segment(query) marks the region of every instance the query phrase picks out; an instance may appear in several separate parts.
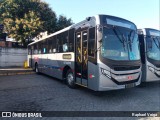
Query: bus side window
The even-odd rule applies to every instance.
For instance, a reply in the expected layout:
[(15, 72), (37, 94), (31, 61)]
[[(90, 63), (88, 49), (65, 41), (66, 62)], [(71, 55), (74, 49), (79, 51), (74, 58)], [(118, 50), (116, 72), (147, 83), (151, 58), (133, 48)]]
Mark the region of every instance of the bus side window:
[(89, 34), (88, 47), (88, 56), (93, 57), (94, 59), (95, 55), (95, 27), (89, 29)]
[(63, 52), (68, 52), (69, 48), (68, 45), (69, 47), (68, 35), (68, 31), (67, 31), (62, 34), (63, 45), (62, 43)]
[(61, 40), (60, 35), (62, 34), (58, 34), (57, 36), (57, 40), (55, 41), (57, 41), (56, 50), (59, 54), (60, 50), (60, 43), (61, 45), (60, 41), (61, 43), (60, 38)]
[(47, 52), (47, 40), (43, 40), (42, 43), (42, 49), (41, 50), (42, 54), (46, 54)]
[(38, 46), (38, 53), (41, 54), (42, 52), (42, 44), (41, 40), (38, 44), (39, 48)]
[(69, 30), (69, 47), (68, 45), (69, 49), (69, 52), (73, 52), (74, 50), (74, 29), (70, 29), (72, 30)]
[(143, 35), (139, 35), (139, 41), (140, 47), (140, 51), (141, 55), (140, 53), (141, 57), (141, 61), (144, 65), (145, 63), (145, 55), (146, 57), (145, 53), (145, 49), (144, 36)]
[(34, 53), (34, 45), (35, 44), (31, 45), (31, 49), (33, 55)]
[(38, 44), (36, 42), (34, 45), (34, 54), (38, 54)]
[(59, 52), (63, 53), (61, 52), (63, 52), (63, 48), (64, 38), (64, 33), (61, 33), (60, 35), (59, 48)]
[(41, 41), (41, 54), (43, 54), (43, 51), (44, 41)]
[(28, 55), (31, 55), (31, 46), (28, 46)]
[(52, 43), (53, 39), (52, 41), (53, 37), (52, 37), (48, 39), (48, 53), (52, 53), (53, 52), (52, 49)]
[(64, 52), (68, 52), (68, 31), (61, 33), (58, 35), (57, 34), (58, 42), (57, 41), (58, 48), (57, 46), (58, 50), (57, 51), (61, 53)]
[(56, 48), (57, 44), (57, 38), (58, 37), (54, 36), (52, 38), (52, 49), (53, 53), (56, 53), (57, 52)]
[(44, 54), (48, 53), (48, 39), (46, 39), (43, 43), (43, 52)]

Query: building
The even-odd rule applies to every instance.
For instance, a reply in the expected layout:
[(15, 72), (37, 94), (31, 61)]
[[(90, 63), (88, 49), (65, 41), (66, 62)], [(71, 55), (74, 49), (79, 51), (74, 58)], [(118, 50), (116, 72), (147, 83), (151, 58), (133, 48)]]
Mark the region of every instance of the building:
[(12, 47), (12, 41), (0, 41), (0, 47)]

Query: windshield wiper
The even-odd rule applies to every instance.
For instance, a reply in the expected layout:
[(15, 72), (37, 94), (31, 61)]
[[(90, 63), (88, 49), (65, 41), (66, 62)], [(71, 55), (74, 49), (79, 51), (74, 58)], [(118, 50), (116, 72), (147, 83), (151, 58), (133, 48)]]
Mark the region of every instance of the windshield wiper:
[[(125, 40), (124, 33), (123, 35), (117, 27), (113, 27), (113, 31), (119, 40), (123, 45), (124, 51), (127, 50), (124, 48), (126, 48), (125, 44), (126, 42), (126, 38)], [(117, 31), (121, 34), (122, 38), (123, 39), (120, 38), (117, 32)]]
[(160, 37), (156, 37), (157, 40), (159, 44), (159, 50), (160, 48)]
[(131, 45), (133, 42), (135, 36), (135, 32), (134, 35), (134, 36), (131, 41), (131, 37), (133, 31), (134, 33), (134, 30), (131, 30), (128, 36), (128, 41), (129, 47), (131, 52), (132, 50), (132, 45)]
[[(160, 43), (159, 41), (158, 38), (152, 38), (155, 45), (156, 45), (156, 47), (160, 49)], [(156, 42), (156, 40), (158, 41)], [(159, 45), (158, 44), (159, 43)], [(158, 43), (157, 43), (158, 42)]]

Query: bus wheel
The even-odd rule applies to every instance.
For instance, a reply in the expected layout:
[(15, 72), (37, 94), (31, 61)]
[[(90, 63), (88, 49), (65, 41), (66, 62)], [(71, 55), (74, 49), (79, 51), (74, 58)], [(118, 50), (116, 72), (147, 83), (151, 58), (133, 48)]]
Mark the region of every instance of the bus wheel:
[(38, 64), (36, 64), (35, 67), (35, 71), (38, 75), (39, 73)]
[(66, 76), (66, 81), (67, 85), (71, 88), (75, 88), (76, 86), (73, 73), (71, 70), (68, 70)]

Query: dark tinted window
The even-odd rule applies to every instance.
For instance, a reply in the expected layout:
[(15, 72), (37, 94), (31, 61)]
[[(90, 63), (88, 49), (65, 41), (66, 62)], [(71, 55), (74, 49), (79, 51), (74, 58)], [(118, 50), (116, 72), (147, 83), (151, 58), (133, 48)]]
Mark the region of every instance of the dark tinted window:
[(48, 43), (48, 40), (43, 40), (42, 43), (42, 53), (45, 54), (48, 52), (48, 45), (47, 47)]
[(59, 53), (64, 52), (68, 52), (68, 47), (69, 43), (68, 38), (68, 31), (61, 33), (58, 35), (57, 36), (57, 41), (58, 39), (57, 44), (57, 52), (61, 52)]
[(38, 43), (38, 47), (39, 45), (38, 52), (40, 55), (42, 52), (42, 41), (41, 41), (39, 42)]
[(31, 51), (33, 55), (34, 53), (34, 45), (35, 44), (31, 45)]
[(48, 39), (48, 53), (52, 53), (53, 52), (53, 48), (52, 44), (53, 40), (53, 37), (52, 37)]
[(28, 55), (31, 55), (31, 46), (28, 46)]
[(72, 52), (74, 51), (74, 29), (70, 29), (72, 30), (69, 30), (69, 51)]
[(62, 42), (62, 47), (63, 51), (62, 49), (63, 52), (68, 52), (69, 50), (69, 44), (68, 35), (68, 31), (67, 31), (63, 33), (62, 36), (63, 44)]
[(139, 37), (140, 49), (140, 54), (142, 63), (145, 64), (145, 49), (144, 36), (142, 35), (137, 36)]
[(95, 57), (95, 27), (89, 29), (89, 34), (88, 47), (88, 56)]
[(61, 46), (62, 43), (61, 38), (61, 34), (60, 34), (58, 35), (57, 36), (57, 46), (56, 44), (57, 50), (55, 51), (59, 52), (62, 52), (62, 44)]
[(56, 35), (55, 37), (54, 35), (52, 38), (52, 50), (55, 54), (56, 51), (57, 39)]
[(34, 54), (38, 54), (39, 45), (40, 44), (36, 43), (34, 45)]

